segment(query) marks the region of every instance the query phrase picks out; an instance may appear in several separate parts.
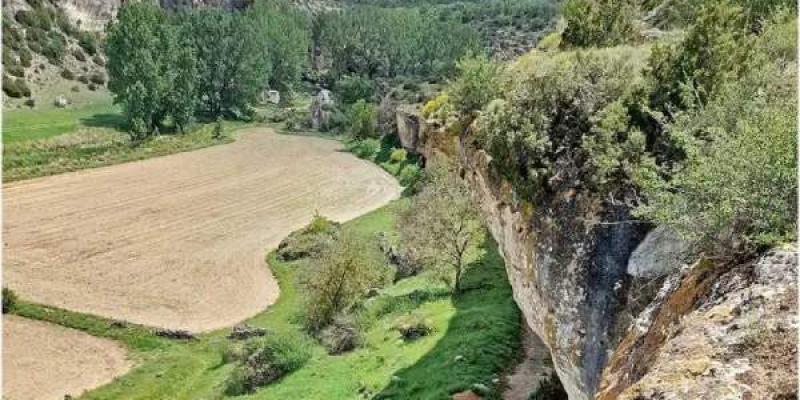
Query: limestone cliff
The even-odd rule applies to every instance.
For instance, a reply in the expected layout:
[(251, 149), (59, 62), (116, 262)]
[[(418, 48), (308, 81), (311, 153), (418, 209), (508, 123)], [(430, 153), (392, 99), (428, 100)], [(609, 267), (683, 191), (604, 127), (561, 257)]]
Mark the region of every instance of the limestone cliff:
[[(781, 399), (782, 393), (797, 393), (791, 377), (796, 371), (794, 351), (775, 360), (773, 346), (786, 350), (798, 334), (792, 315), (796, 307), (796, 260), (793, 251), (777, 251), (756, 262), (698, 262), (691, 266), (682, 263), (686, 248), (675, 236), (632, 219), (625, 205), (610, 205), (576, 189), (567, 186), (537, 205), (521, 200), (511, 185), (492, 170), (491, 157), (474, 143), (468, 132), (457, 137), (434, 128), (413, 111), (402, 107), (398, 113), (398, 135), (406, 148), (429, 158), (435, 153), (444, 153), (458, 160), (490, 230), (502, 250), (515, 298), (529, 325), (551, 351), (556, 370), (571, 399), (721, 399), (726, 398)], [(765, 360), (778, 361), (787, 372), (769, 375)], [(770, 327), (760, 330), (757, 320), (771, 320)]]

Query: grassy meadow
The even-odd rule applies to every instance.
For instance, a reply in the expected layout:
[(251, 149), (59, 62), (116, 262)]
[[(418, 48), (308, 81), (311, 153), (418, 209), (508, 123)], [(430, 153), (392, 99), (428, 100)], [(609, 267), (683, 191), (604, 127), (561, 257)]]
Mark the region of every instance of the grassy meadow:
[[(501, 386), (491, 382), (504, 370), (519, 348), (520, 314), (512, 298), (503, 263), (490, 238), (472, 250), (471, 261), (474, 265), (464, 277), (464, 292), (454, 298), (441, 282), (424, 274), (402, 280), (381, 290), (379, 295), (367, 301), (365, 306), (374, 319), (364, 334), (363, 346), (342, 355), (329, 355), (321, 345), (305, 333), (300, 322), (302, 302), (295, 280), (298, 263), (305, 261), (281, 262), (271, 252), (267, 261), (282, 288), (278, 302), (248, 321), (250, 325), (304, 338), (312, 354), (310, 361), (299, 369), (243, 398), (252, 399), (347, 399), (370, 398), (393, 399), (448, 399), (452, 393), (472, 388), (476, 383), (489, 387), (488, 398), (497, 398)], [(169, 340), (156, 336), (147, 328), (134, 325), (119, 326), (103, 318), (22, 302), (13, 312), (25, 317), (43, 320), (78, 329), (97, 336), (120, 340), (130, 351), (139, 366), (113, 382), (83, 395), (81, 399), (209, 399), (226, 398), (225, 383), (235, 366), (226, 360), (225, 353), (238, 343), (227, 338), (230, 328), (201, 335), (193, 341)], [(343, 229), (350, 230), (365, 240), (374, 240), (380, 231), (393, 239), (396, 213), (405, 200), (401, 200), (344, 224)], [(433, 329), (432, 334), (406, 343), (394, 327), (397, 321), (413, 313), (426, 319)]]

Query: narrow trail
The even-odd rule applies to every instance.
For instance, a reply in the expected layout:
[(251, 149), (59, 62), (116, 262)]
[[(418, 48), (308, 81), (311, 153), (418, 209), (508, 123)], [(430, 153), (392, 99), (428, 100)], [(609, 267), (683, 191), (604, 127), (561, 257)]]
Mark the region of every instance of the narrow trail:
[(553, 370), (552, 363), (548, 349), (538, 336), (530, 330), (527, 324), (523, 324), (522, 342), (525, 353), (524, 358), (514, 369), (511, 375), (507, 376), (506, 382), (508, 387), (502, 396), (503, 400), (528, 400), (531, 393), (538, 388), (540, 382), (548, 377)]
[(395, 179), (374, 165), (341, 151), (341, 143), (321, 138), (279, 135), (266, 128), (248, 129), (235, 143), (159, 158), (13, 183), (4, 186), (4, 283), (27, 300), (157, 327), (206, 331), (232, 325), (261, 311), (278, 298), (278, 286), (264, 262), (265, 252), (292, 231), (306, 224), (316, 211), (335, 220), (347, 220), (384, 205), (399, 196), (401, 189)]

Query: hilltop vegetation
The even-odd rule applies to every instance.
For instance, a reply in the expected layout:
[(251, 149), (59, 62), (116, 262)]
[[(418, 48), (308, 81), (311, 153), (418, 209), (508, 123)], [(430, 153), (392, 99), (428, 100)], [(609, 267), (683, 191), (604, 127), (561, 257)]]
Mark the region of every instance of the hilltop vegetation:
[[(643, 219), (672, 227), (696, 245), (696, 250), (720, 255), (747, 252), (786, 241), (796, 236), (796, 128), (794, 124), (796, 87), (794, 38), (796, 34), (795, 4), (788, 2), (751, 2), (707, 1), (687, 9), (680, 2), (666, 10), (651, 4), (624, 3), (623, 8), (600, 1), (570, 0), (564, 7), (566, 26), (560, 36), (562, 51), (534, 52), (507, 66), (491, 68), (485, 61), (466, 62), (446, 95), (424, 109), (455, 133), (472, 123), (477, 127), (476, 142), (493, 156), (492, 165), (530, 202), (537, 203), (574, 188), (609, 204), (626, 205)], [(641, 27), (653, 14), (673, 16), (657, 24), (662, 28), (682, 28), (682, 33), (646, 42)], [(493, 91), (482, 83), (489, 81), (499, 83)]]

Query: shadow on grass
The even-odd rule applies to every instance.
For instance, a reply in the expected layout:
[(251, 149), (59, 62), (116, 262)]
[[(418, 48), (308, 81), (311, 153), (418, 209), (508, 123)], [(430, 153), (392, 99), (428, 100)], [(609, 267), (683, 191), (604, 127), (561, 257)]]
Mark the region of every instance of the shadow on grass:
[(374, 399), (448, 399), (454, 393), (470, 389), (476, 384), (483, 384), (491, 390), (484, 395), (486, 399), (500, 398), (491, 380), (509, 367), (509, 363), (515, 360), (521, 345), (520, 331), (521, 315), (513, 299), (503, 261), (498, 252), (495, 242), (487, 235), (483, 257), (471, 265), (463, 277), (462, 286), (466, 289), (452, 300), (457, 312), (449, 322), (447, 331), (432, 350), (413, 365), (397, 372), (397, 378), (380, 392)]
[(80, 122), (84, 125), (90, 127), (111, 128), (123, 132), (127, 131), (127, 124), (124, 117), (121, 113), (100, 113), (87, 117), (81, 118)]

